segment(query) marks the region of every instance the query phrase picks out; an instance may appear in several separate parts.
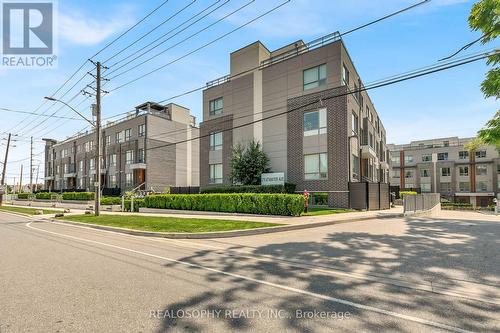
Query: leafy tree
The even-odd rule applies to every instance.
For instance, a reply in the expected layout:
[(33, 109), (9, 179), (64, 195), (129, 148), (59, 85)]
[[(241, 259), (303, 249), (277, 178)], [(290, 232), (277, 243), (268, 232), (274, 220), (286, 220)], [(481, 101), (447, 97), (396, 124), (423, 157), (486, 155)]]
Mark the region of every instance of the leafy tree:
[[(483, 45), (496, 39), (500, 34), (500, 0), (482, 0), (473, 5), (469, 18), (469, 25), (475, 31), (481, 31), (483, 34), (480, 40)], [(491, 97), (500, 98), (500, 68), (498, 65), (500, 62), (500, 54), (494, 54), (488, 58), (487, 64), (494, 67), (487, 73), (486, 78), (481, 85), (481, 89), (486, 98)], [(500, 147), (500, 111), (497, 111), (493, 119), (488, 122), (485, 127), (478, 132), (478, 136), (481, 141), (486, 144), (490, 144)]]
[(262, 172), (263, 173), (269, 172), (269, 159), (266, 154), (262, 151), (262, 147), (260, 143), (252, 140), (246, 148), (240, 144), (233, 148), (231, 159), (231, 178), (232, 182), (244, 185), (260, 185)]

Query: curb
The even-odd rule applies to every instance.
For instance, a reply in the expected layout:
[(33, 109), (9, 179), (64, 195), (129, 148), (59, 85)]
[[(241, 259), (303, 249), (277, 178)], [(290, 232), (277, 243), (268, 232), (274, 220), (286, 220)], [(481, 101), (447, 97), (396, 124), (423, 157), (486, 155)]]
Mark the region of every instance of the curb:
[(64, 223), (77, 226), (83, 226), (100, 230), (110, 231), (120, 233), (137, 236), (164, 238), (175, 239), (202, 239), (223, 238), (227, 238), (266, 234), (290, 231), (315, 228), (324, 226), (354, 222), (358, 222), (376, 219), (387, 219), (403, 217), (403, 214), (388, 214), (384, 216), (361, 217), (357, 218), (350, 218), (343, 220), (312, 223), (300, 225), (288, 225), (273, 227), (260, 228), (244, 230), (239, 230), (218, 232), (196, 233), (175, 233), (153, 232), (136, 230), (124, 228), (105, 226), (64, 220), (60, 220), (53, 218), (49, 220), (53, 222)]

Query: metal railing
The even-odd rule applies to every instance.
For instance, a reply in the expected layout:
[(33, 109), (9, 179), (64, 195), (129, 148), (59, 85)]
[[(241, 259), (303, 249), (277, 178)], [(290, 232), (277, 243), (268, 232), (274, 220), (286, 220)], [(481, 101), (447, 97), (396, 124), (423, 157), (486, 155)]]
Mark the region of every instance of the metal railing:
[(440, 193), (423, 193), (425, 194), (409, 195), (405, 195), (403, 199), (404, 214), (409, 214), (429, 211), (431, 210), (440, 204)]

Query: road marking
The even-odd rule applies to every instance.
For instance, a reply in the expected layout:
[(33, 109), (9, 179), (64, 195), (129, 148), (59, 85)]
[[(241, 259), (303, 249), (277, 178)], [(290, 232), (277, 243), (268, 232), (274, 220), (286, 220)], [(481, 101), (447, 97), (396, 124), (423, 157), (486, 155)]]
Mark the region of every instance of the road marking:
[(472, 332), (460, 328), (428, 320), (387, 310), (346, 300), (304, 290), (274, 283), (238, 274), (233, 273), (183, 261), (135, 250), (119, 246), (73, 236), (58, 233), (38, 228), (31, 226), (32, 222), (28, 222), (25, 226), (31, 229), (50, 234), (85, 242), (113, 248), (162, 260), (186, 266), (200, 269), (240, 279), (249, 281), (287, 291), (308, 296), (319, 299), (347, 305), (352, 307), (377, 313), (422, 324), (439, 328), (454, 332), (467, 333)]

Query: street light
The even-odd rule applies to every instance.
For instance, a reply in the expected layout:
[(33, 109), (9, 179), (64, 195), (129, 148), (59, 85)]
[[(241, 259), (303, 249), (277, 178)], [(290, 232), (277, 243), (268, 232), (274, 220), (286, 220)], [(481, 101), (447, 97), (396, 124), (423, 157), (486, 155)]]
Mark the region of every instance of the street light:
[(61, 100), (57, 99), (53, 97), (48, 96), (43, 98), (47, 100), (63, 104), (68, 107), (86, 121), (91, 124), (91, 126), (95, 129), (96, 133), (97, 157), (96, 164), (96, 168), (97, 180), (94, 185), (95, 185), (95, 215), (98, 216), (100, 215), (100, 202), (101, 202), (100, 198), (101, 176), (101, 160), (102, 152), (101, 154), (100, 133), (100, 112), (99, 112), (95, 123), (87, 118), (69, 104)]

